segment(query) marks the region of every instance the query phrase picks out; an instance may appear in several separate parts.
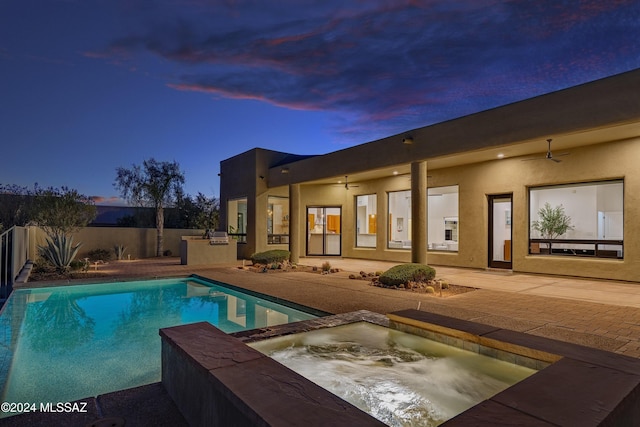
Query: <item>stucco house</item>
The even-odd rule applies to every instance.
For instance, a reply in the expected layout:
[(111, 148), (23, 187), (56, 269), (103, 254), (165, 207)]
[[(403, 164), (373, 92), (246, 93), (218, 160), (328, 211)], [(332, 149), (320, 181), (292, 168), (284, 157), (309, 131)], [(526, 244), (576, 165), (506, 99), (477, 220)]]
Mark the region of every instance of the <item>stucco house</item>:
[[(239, 237), (239, 257), (248, 258), (252, 253), (272, 249), (290, 249), (293, 262), (305, 256), (326, 256), (427, 263), (433, 265), (508, 269), (514, 271), (640, 281), (640, 81), (640, 69), (452, 120), (412, 130), (364, 144), (318, 156), (302, 156), (256, 148), (220, 162), (221, 227)], [(570, 220), (570, 228), (551, 242), (531, 225), (545, 207), (563, 211)]]

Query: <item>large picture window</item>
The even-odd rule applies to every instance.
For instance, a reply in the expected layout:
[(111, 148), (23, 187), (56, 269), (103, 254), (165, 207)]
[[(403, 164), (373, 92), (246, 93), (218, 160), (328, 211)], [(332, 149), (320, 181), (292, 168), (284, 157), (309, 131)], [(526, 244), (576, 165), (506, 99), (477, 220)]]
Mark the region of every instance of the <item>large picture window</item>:
[(530, 213), (530, 254), (542, 254), (576, 256), (590, 256), (608, 258), (623, 258), (623, 240), (624, 208), (623, 204), (624, 184), (623, 180), (533, 188), (529, 189)]
[(376, 247), (377, 223), (377, 215), (376, 213), (377, 197), (374, 193), (370, 195), (366, 195), (356, 196), (356, 247)]
[(428, 188), (428, 250), (458, 251), (459, 231), (458, 204), (458, 196), (459, 192), (457, 185), (453, 186)]
[(267, 223), (267, 244), (289, 244), (289, 199), (285, 197), (276, 197), (268, 196)]
[(391, 249), (411, 249), (411, 193), (409, 189), (404, 191), (390, 192), (388, 194), (389, 217), (388, 228), (388, 247)]
[(247, 198), (238, 198), (240, 199), (229, 200), (228, 205), (227, 212), (228, 234), (235, 236), (238, 240), (238, 242), (246, 242), (247, 224)]

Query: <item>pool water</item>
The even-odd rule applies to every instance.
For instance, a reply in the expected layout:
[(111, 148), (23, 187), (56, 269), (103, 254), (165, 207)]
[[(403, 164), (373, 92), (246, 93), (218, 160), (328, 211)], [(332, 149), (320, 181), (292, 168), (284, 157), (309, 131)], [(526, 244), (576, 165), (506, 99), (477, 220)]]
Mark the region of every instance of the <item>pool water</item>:
[(202, 321), (206, 321), (229, 333), (309, 319), (317, 316), (203, 280), (188, 278), (28, 289), (13, 291), (0, 316), (0, 373), (1, 401), (6, 402), (64, 402), (160, 381), (161, 373), (161, 342), (158, 331), (161, 328)]
[(436, 426), (531, 375), (537, 371), (424, 338), (365, 322), (352, 324), (253, 342), (251, 346), (368, 413), (390, 426)]

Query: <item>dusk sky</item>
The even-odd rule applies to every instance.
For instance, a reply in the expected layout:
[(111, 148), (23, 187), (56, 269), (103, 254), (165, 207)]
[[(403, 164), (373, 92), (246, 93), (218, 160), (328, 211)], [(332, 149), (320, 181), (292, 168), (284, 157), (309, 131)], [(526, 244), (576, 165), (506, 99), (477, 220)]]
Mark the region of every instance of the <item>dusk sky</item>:
[(388, 1), (280, 0), (276, 1), (214, 0), (0, 0), (0, 184), (69, 186), (106, 204), (119, 196), (113, 185), (117, 167), (139, 164), (146, 158), (178, 162), (186, 177), (185, 192), (219, 197), (219, 161), (256, 147), (301, 154), (321, 154), (609, 76), (640, 67), (640, 0), (529, 1), (469, 0), (400, 0)]

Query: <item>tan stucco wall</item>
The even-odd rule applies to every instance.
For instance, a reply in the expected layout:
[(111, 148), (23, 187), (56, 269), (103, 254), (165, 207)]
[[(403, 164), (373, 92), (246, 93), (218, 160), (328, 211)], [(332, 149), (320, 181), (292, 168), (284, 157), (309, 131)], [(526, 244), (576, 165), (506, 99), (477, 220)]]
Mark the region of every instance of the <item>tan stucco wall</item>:
[[(429, 251), (427, 255), (428, 264), (484, 268), (488, 267), (488, 206), (487, 195), (513, 193), (512, 221), (513, 225), (513, 271), (640, 281), (640, 224), (637, 220), (640, 216), (640, 170), (637, 165), (640, 154), (640, 139), (594, 145), (572, 150), (570, 155), (562, 158), (562, 164), (544, 160), (524, 161), (519, 158), (498, 160), (451, 168), (428, 170), (428, 187), (459, 185), (459, 251), (455, 253)], [(533, 255), (528, 255), (529, 222), (528, 187), (618, 179), (624, 179), (624, 260)], [(411, 251), (387, 248), (387, 192), (410, 189), (409, 176), (404, 175), (358, 183), (347, 190), (341, 185), (301, 185), (301, 215), (305, 217), (307, 206), (342, 206), (342, 256), (347, 257), (410, 262)], [(355, 195), (377, 194), (378, 228), (376, 248), (355, 248)], [(304, 256), (306, 249), (306, 218), (302, 219), (299, 241), (300, 256)], [(258, 217), (266, 218), (266, 197), (258, 199)], [(266, 219), (264, 227), (258, 236), (266, 236)]]
[(528, 255), (527, 239), (528, 233), (527, 212), (521, 212), (514, 216), (514, 270), (521, 271), (616, 279), (635, 281), (640, 281), (640, 224), (637, 220), (640, 216), (640, 170), (637, 163), (640, 158), (640, 138), (617, 143), (609, 143), (588, 147), (582, 150), (572, 150), (571, 155), (563, 159), (563, 163), (557, 165), (551, 162), (541, 162), (545, 165), (526, 165), (527, 171), (514, 167), (511, 175), (517, 184), (518, 193), (514, 191), (514, 215), (517, 206), (522, 206), (521, 210), (527, 209), (527, 193), (525, 183), (535, 186), (540, 185), (624, 178), (624, 260), (615, 260), (580, 258), (549, 257)]
[(205, 265), (229, 263), (234, 263), (237, 259), (237, 242), (231, 238), (227, 244), (219, 244), (211, 245), (208, 239), (204, 239), (199, 236), (183, 236), (181, 243), (180, 256), (182, 265)]
[[(105, 249), (110, 251), (115, 260), (114, 245), (126, 245), (125, 257), (130, 254), (132, 259), (155, 257), (156, 253), (156, 238), (157, 232), (155, 228), (107, 227), (86, 227), (73, 235), (74, 244), (82, 243), (76, 259), (86, 258), (88, 252), (95, 249)], [(173, 256), (179, 256), (181, 237), (190, 235), (199, 236), (204, 235), (204, 230), (192, 229), (164, 229), (164, 250), (170, 250)], [(34, 226), (34, 243), (31, 247), (31, 259), (37, 259), (37, 245), (42, 245), (45, 241), (45, 233)]]

